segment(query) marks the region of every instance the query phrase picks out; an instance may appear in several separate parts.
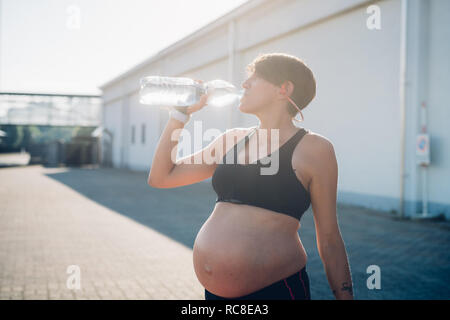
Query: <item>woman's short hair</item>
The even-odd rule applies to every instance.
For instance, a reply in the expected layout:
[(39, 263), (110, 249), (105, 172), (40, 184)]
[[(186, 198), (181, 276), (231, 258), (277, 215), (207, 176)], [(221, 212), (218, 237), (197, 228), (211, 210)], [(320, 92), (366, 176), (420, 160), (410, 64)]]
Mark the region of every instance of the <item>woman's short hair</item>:
[[(259, 54), (247, 67), (246, 70), (249, 74), (254, 73), (258, 76), (275, 85), (279, 86), (286, 81), (291, 81), (294, 85), (294, 91), (290, 97), (296, 104), (302, 110), (312, 101), (316, 93), (316, 83), (314, 75), (308, 67), (302, 60), (295, 56), (283, 53), (267, 53), (263, 54)], [(299, 110), (289, 102), (287, 105), (287, 110), (292, 117), (295, 117)]]

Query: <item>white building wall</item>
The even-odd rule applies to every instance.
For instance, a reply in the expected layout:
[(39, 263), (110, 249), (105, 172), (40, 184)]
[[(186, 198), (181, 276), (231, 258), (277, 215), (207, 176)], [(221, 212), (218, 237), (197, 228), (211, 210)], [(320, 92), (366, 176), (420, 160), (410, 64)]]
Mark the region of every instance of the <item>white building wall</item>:
[(400, 162), (399, 119), (399, 17), (400, 7), (398, 1), (384, 1), (379, 4), (382, 12), (382, 29), (376, 31), (366, 28), (366, 5), (346, 13), (323, 21), (309, 27), (305, 27), (246, 51), (243, 60), (248, 62), (260, 52), (277, 51), (291, 53), (302, 58), (313, 70), (318, 84), (316, 97), (303, 113), (305, 120), (301, 125), (329, 138), (334, 144), (339, 167), (338, 201), (363, 204), (377, 209), (390, 210), (397, 208), (398, 203), (400, 175), (398, 174)]
[[(428, 126), (431, 137), (432, 150), (431, 155), (432, 166), (429, 169), (427, 189), (429, 190), (430, 209), (434, 212), (445, 212), (445, 204), (450, 205), (450, 89), (450, 1), (444, 0), (439, 0), (435, 1), (429, 1), (430, 8), (429, 24), (430, 28), (428, 62), (427, 60), (428, 72), (427, 103), (429, 108), (428, 117), (429, 121)], [(447, 209), (447, 216), (450, 220), (450, 211)]]
[(115, 167), (121, 167), (121, 147), (122, 127), (121, 123), (122, 107), (122, 99), (119, 98), (103, 106), (104, 110), (104, 125), (112, 134), (112, 165)]
[[(405, 212), (410, 213), (422, 213), (423, 198), (428, 199), (428, 212), (435, 213), (445, 213), (446, 217), (450, 219), (450, 108), (450, 93), (448, 89), (450, 81), (450, 17), (450, 2), (445, 0), (416, 1), (408, 1), (408, 14), (407, 57), (406, 96), (407, 105), (406, 116), (406, 138), (405, 177)], [(427, 122), (426, 127), (431, 139), (430, 158), (431, 165), (425, 169), (420, 167), (416, 164), (415, 151), (416, 135), (421, 132), (421, 106), (424, 102), (427, 110)]]
[[(114, 164), (120, 166), (120, 158), (131, 169), (149, 171), (157, 142), (168, 119), (167, 110), (157, 110), (138, 104), (139, 78), (149, 75), (185, 76), (206, 81), (219, 78), (231, 81), (238, 87), (245, 78), (245, 66), (261, 52), (285, 52), (301, 57), (312, 68), (318, 83), (317, 96), (304, 112), (305, 122), (300, 125), (326, 137), (334, 143), (339, 166), (338, 201), (389, 211), (399, 209), (403, 180), (406, 215), (415, 214), (421, 201), (421, 183), (415, 160), (415, 135), (418, 131), (418, 116), (414, 106), (423, 94), (430, 104), (429, 128), (432, 135), (432, 159), (434, 166), (429, 168), (429, 193), (431, 201), (450, 218), (449, 179), (444, 180), (443, 175), (450, 176), (448, 89), (442, 88), (449, 83), (448, 58), (450, 52), (448, 36), (449, 6), (450, 2), (443, 0), (417, 2), (409, 1), (408, 47), (407, 66), (405, 165), (404, 177), (401, 177), (402, 141), (400, 86), (401, 0), (368, 1), (360, 0), (329, 0), (326, 5), (319, 1), (303, 0), (255, 0), (247, 3), (223, 17), (160, 52), (157, 56), (145, 61), (103, 86), (107, 128), (119, 135), (126, 134), (122, 147), (114, 140)], [(233, 127), (247, 127), (257, 124), (257, 118), (231, 109), (215, 109), (206, 107), (194, 115), (186, 127), (193, 135), (196, 121), (202, 125), (202, 132), (209, 128), (216, 128), (221, 131)], [(373, 3), (381, 8), (381, 30), (369, 30), (365, 24), (369, 15), (365, 10)], [(427, 33), (413, 23), (423, 10), (422, 5), (430, 12), (422, 24), (427, 26)], [(146, 145), (141, 144), (141, 124), (146, 121)], [(130, 145), (131, 127), (136, 125), (136, 144)], [(424, 45), (421, 37), (430, 41), (427, 53), (416, 49)], [(428, 67), (417, 66), (422, 56), (427, 57)], [(204, 140), (202, 146), (193, 146), (192, 153), (207, 145), (211, 140)], [(421, 91), (421, 81), (428, 85), (426, 91)], [(115, 98), (130, 96), (121, 102)]]
[[(129, 156), (128, 167), (135, 170), (148, 170), (150, 166), (159, 137), (161, 128), (159, 124), (160, 110), (148, 107), (139, 103), (139, 97), (137, 91), (134, 94), (130, 96), (130, 121), (129, 126), (127, 129), (129, 133), (129, 137), (127, 143), (129, 146)], [(134, 124), (135, 128), (135, 140), (133, 145), (131, 142), (131, 128)], [(145, 130), (144, 132), (145, 140), (142, 142), (143, 130), (143, 125), (145, 125)]]

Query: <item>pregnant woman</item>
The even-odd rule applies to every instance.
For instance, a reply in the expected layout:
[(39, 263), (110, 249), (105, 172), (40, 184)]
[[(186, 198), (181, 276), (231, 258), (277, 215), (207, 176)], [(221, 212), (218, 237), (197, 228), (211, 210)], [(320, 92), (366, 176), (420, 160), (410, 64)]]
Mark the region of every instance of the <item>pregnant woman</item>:
[[(156, 188), (171, 188), (193, 184), (212, 176), (212, 185), (217, 195), (215, 207), (196, 237), (193, 250), (194, 269), (198, 279), (205, 289), (205, 300), (268, 300), (293, 300), (310, 299), (310, 285), (306, 269), (307, 255), (298, 234), (301, 216), (311, 205), (314, 217), (318, 250), (323, 263), (331, 290), (337, 299), (353, 299), (352, 282), (345, 247), (339, 231), (336, 210), (337, 176), (337, 163), (333, 146), (329, 140), (306, 129), (295, 126), (293, 120), (309, 103), (315, 96), (316, 86), (313, 72), (296, 56), (279, 53), (261, 54), (247, 67), (248, 77), (241, 86), (246, 90), (239, 106), (241, 112), (255, 115), (259, 120), (259, 125), (251, 128), (236, 128), (228, 130), (203, 149), (173, 162), (172, 157), (176, 152), (180, 131), (193, 113), (204, 107), (208, 98), (204, 94), (198, 103), (187, 108), (185, 115), (173, 110), (158, 144), (147, 183)], [(193, 160), (212, 158), (216, 161), (200, 161)]]

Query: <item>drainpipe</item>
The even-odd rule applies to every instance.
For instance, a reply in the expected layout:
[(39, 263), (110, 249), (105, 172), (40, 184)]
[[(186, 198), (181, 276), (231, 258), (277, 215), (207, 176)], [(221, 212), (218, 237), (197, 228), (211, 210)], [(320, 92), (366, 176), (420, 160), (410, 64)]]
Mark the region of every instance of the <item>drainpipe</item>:
[(407, 49), (407, 0), (401, 0), (401, 23), (400, 46), (400, 128), (401, 132), (400, 145), (401, 154), (400, 173), (400, 184), (399, 217), (404, 218), (404, 185), (405, 173), (404, 175), (405, 167), (405, 123), (406, 101), (406, 88), (407, 84), (406, 79), (406, 71)]

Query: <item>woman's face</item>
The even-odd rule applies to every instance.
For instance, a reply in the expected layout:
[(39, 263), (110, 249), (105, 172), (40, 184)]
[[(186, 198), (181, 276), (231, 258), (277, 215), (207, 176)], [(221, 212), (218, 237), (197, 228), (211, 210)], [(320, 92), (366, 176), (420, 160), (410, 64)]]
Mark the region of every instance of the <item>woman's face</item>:
[(277, 88), (271, 83), (258, 76), (254, 72), (248, 76), (248, 77), (242, 84), (242, 88), (245, 89), (244, 94), (240, 102), (239, 108), (242, 112), (247, 113), (254, 113), (262, 110), (273, 103), (275, 95)]

